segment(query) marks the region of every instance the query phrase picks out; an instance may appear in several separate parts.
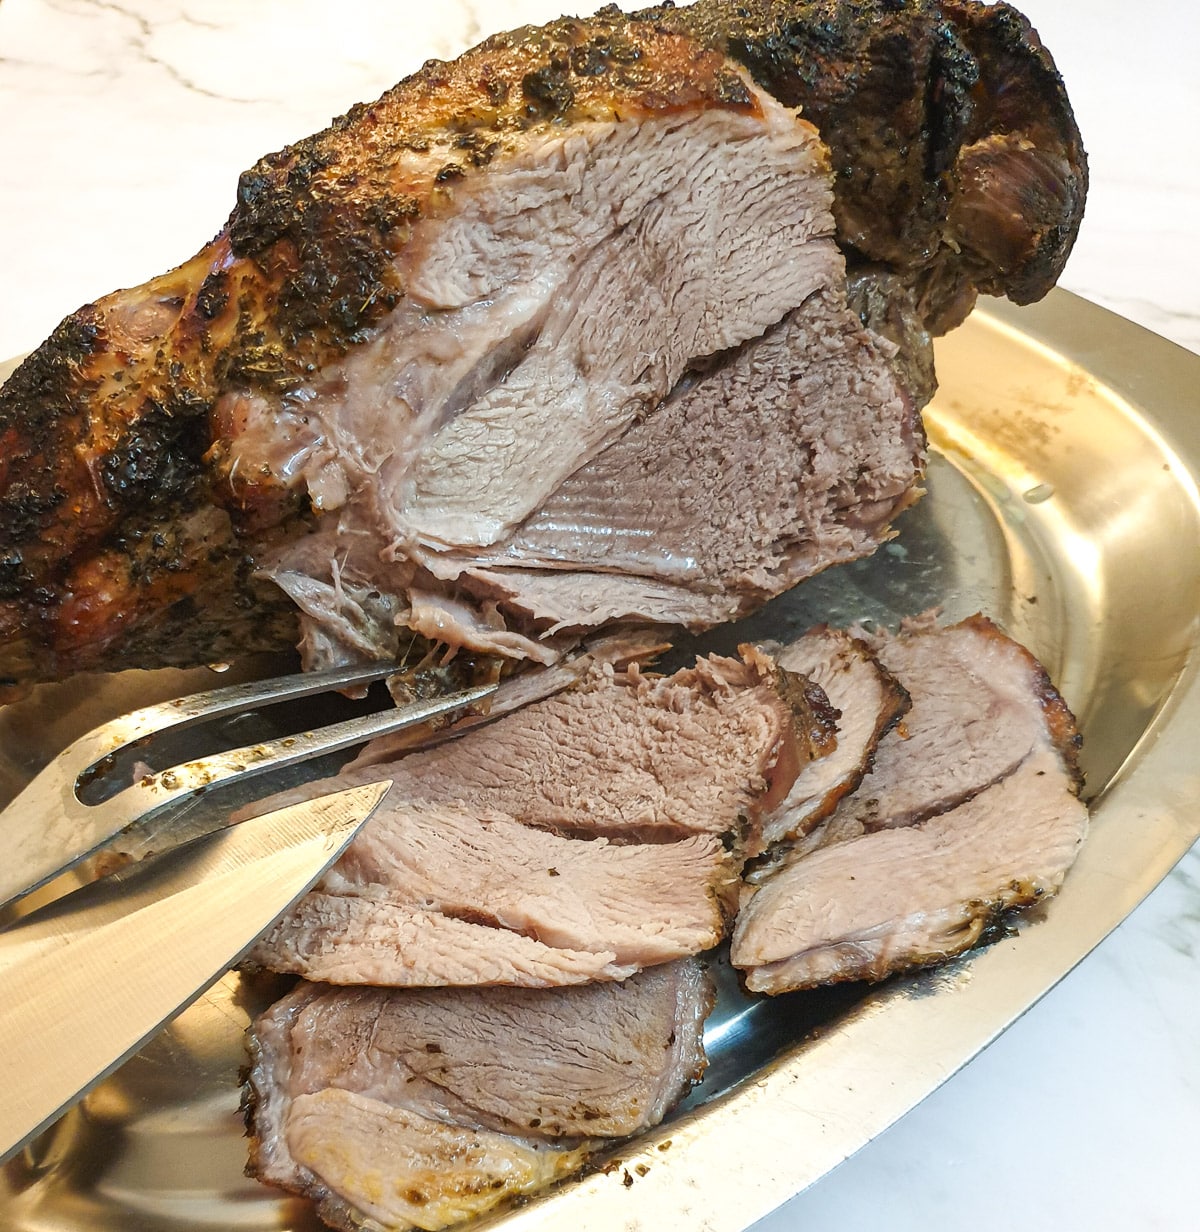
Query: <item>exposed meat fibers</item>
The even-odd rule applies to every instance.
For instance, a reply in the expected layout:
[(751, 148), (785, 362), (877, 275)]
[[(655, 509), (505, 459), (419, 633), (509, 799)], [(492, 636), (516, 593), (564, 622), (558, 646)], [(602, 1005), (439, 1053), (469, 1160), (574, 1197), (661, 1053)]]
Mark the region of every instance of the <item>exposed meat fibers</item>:
[(706, 950), (723, 938), (741, 858), (763, 847), (757, 819), (787, 794), (799, 768), (833, 745), (826, 699), (820, 690), (780, 672), (768, 657), (748, 650), (744, 660), (712, 656), (665, 678), (595, 663), (575, 685), (437, 745), (377, 764), (369, 757), (331, 782), (312, 784), (253, 806), (259, 812), (340, 784), (392, 779), (390, 794), (323, 882), (270, 931), (249, 957), (254, 964), (330, 982), (417, 985), (498, 983), (534, 986), (626, 977), (640, 968)]
[(251, 1031), (251, 1170), (262, 1179), (313, 1199), (322, 1218), (337, 1228), (372, 1226), (435, 1229), (487, 1210), (509, 1196), (533, 1191), (576, 1169), (600, 1146), (655, 1125), (703, 1071), (702, 1024), (713, 1005), (713, 990), (701, 963), (689, 960), (656, 967), (626, 981), (559, 989), (444, 989), (434, 990), (332, 989), (304, 983), (254, 1022)]
[(643, 967), (708, 950), (722, 938), (737, 868), (717, 837), (698, 835), (669, 843), (613, 845), (606, 839), (567, 838), (521, 825), (506, 815), (448, 805), (392, 803), (385, 802), (334, 870), (259, 942), (249, 956), (250, 963), (337, 984), (432, 985), (509, 984), (533, 987), (627, 977)]
[(744, 892), (730, 954), (752, 991), (776, 993), (838, 980), (880, 979), (894, 971), (944, 960), (974, 945), (1003, 911), (1041, 901), (1058, 890), (1087, 833), (1087, 810), (1079, 800), (1074, 719), (1038, 662), (988, 620), (978, 616), (946, 629), (920, 627), (899, 636), (878, 638), (878, 653), (913, 698), (909, 714), (879, 742), (874, 769), (819, 827), (785, 853), (781, 864)]

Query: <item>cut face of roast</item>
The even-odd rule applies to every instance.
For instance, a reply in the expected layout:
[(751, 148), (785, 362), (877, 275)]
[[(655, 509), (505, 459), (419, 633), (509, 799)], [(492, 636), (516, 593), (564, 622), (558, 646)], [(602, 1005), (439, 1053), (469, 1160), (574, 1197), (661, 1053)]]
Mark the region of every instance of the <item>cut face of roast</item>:
[(763, 335), (691, 372), (656, 409), (563, 483), (490, 554), (477, 553), (466, 574), (477, 591), (548, 626), (549, 633), (588, 628), (604, 620), (676, 623), (698, 628), (737, 616), (824, 567), (872, 552), (895, 515), (915, 498), (914, 483), (923, 463), (924, 438), (915, 406), (899, 386), (892, 365), (895, 348), (862, 328), (839, 288), (819, 291)]
[(950, 628), (935, 629), (924, 623), (894, 637), (877, 638), (879, 656), (913, 698), (910, 712), (878, 744), (874, 768), (818, 827), (794, 844), (756, 885), (745, 888), (730, 953), (751, 990), (774, 993), (840, 980), (879, 979), (899, 969), (941, 961), (974, 945), (1002, 911), (1040, 901), (1058, 890), (1087, 832), (1087, 809), (1079, 802), (1074, 719), (1036, 659), (978, 615)]
[(586, 123), (540, 134), (455, 188), (453, 210), (417, 224), (399, 262), (406, 295), (372, 340), (323, 373), (320, 385), (296, 392), (267, 428), (268, 407), (252, 411), (254, 432), (237, 455), (242, 470), (283, 473), (305, 489), (320, 515), (314, 531), (275, 554), (266, 572), (305, 603), (310, 620), (326, 595), (330, 628), (352, 619), (355, 643), (372, 622), (346, 606), (348, 596), (379, 591), (411, 611), (400, 620), (440, 639), (511, 657), (538, 657), (537, 647), (458, 593), (468, 569), (545, 503), (564, 481), (666, 398), (693, 362), (757, 337), (813, 292), (842, 282), (842, 260), (834, 245), (823, 156), (815, 131), (763, 97), (751, 112), (716, 109)]
[(602, 1140), (625, 1137), (657, 1123), (703, 1071), (702, 1024), (712, 1005), (713, 991), (700, 964), (689, 960), (651, 969), (621, 984), (594, 984), (568, 989), (449, 989), (433, 990), (331, 989), (305, 983), (259, 1018), (251, 1029), (253, 1171), (260, 1179), (312, 1198), (326, 1221), (345, 1228), (367, 1216), (391, 1229), (436, 1228), (488, 1209), (507, 1196), (535, 1189), (577, 1168)]

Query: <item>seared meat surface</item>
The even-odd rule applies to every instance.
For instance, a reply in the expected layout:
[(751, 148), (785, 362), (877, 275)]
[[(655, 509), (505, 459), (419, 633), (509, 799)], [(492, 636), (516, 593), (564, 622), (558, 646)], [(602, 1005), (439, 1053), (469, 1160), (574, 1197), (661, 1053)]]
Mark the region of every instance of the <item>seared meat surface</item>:
[(1087, 161), (1061, 80), (1050, 56), (1025, 18), (1009, 5), (965, 0), (807, 0), (798, 4), (782, 0), (701, 0), (693, 6), (645, 11), (666, 28), (688, 31), (746, 66), (758, 84), (786, 105), (800, 106), (828, 143), (835, 172), (835, 214), (839, 241), (853, 265), (877, 266), (896, 273), (914, 289), (919, 319), (936, 334), (961, 321), (979, 292), (1030, 302), (1043, 296), (1060, 275), (1082, 217), (1087, 185)]
[(701, 964), (691, 959), (654, 968), (621, 984), (595, 984), (567, 989), (445, 989), (433, 990), (333, 989), (305, 983), (255, 1021), (251, 1031), (252, 1171), (263, 1180), (314, 1199), (324, 1220), (348, 1229), (371, 1218), (389, 1229), (436, 1228), (484, 1211), (510, 1195), (534, 1190), (580, 1167), (595, 1147), (657, 1124), (703, 1070), (702, 1025), (713, 1004), (713, 991)]
[[(570, 19), (491, 38), (450, 65), (435, 64), (242, 176), (236, 208), (219, 236), (179, 269), (73, 313), (0, 392), (0, 682), (26, 682), (90, 668), (199, 662), (300, 639), (309, 664), (401, 653), (414, 637), (480, 654), (549, 662), (594, 625), (654, 622), (702, 627), (758, 604), (808, 573), (873, 549), (915, 493), (924, 455), (915, 410), (929, 393), (928, 334), (958, 320), (978, 289), (1033, 299), (1051, 283), (1074, 237), (1086, 181), (1081, 149), (1053, 66), (1028, 29), (1005, 5), (702, 3), (693, 9)], [(714, 487), (713, 507), (649, 500), (637, 468), (685, 491)], [(746, 441), (766, 480), (738, 487), (726, 470), (731, 445)], [(845, 424), (847, 445), (812, 460)], [(627, 491), (613, 488), (622, 467), (634, 470)]]

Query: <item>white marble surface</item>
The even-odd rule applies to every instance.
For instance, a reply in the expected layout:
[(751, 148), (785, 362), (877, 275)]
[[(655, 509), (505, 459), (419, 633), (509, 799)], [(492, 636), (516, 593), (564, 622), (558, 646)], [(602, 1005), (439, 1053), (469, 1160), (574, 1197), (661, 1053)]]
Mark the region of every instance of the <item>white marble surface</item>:
[[(0, 231), (6, 239), (0, 270), (0, 356), (35, 346), (67, 311), (117, 286), (134, 284), (188, 256), (217, 230), (231, 207), (237, 174), (260, 155), (322, 126), (354, 101), (373, 97), (429, 55), (451, 56), (487, 31), (556, 15), (568, 0), (161, 0), (6, 0), (0, 8)], [(1064, 982), (958, 1076), (841, 1168), (761, 1223), (758, 1232), (1034, 1228), (1111, 1230), (1200, 1228), (1200, 1190), (1193, 1157), (1200, 1129), (1200, 858), (1195, 849), (1135, 914)], [(1085, 226), (1062, 284), (1200, 353), (1200, 77), (1194, 67), (1200, 15), (1178, 0), (1029, 0), (1024, 4), (1064, 71), (1091, 156), (1092, 189)]]

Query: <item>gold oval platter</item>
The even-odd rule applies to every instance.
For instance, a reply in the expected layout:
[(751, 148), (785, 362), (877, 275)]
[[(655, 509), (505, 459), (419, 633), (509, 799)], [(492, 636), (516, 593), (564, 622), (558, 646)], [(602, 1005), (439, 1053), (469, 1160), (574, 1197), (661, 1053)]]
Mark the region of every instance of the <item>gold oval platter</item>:
[[(763, 1000), (744, 997), (728, 968), (716, 963), (721, 997), (705, 1033), (710, 1066), (704, 1081), (665, 1125), (616, 1151), (607, 1165), (472, 1227), (522, 1232), (720, 1232), (744, 1228), (833, 1168), (928, 1095), (1041, 997), (1131, 912), (1200, 835), (1200, 766), (1193, 734), (1200, 729), (1200, 358), (1064, 291), (1029, 309), (989, 303), (937, 346), (940, 392), (925, 414), (932, 448), (927, 497), (902, 518), (899, 537), (870, 558), (806, 582), (753, 617), (681, 649), (726, 649), (748, 639), (784, 639), (818, 622), (886, 622), (939, 605), (948, 620), (984, 610), (1041, 658), (1080, 720), (1093, 830), (1060, 895), (1039, 912), (1020, 918), (1003, 938), (940, 969), (890, 981)], [(15, 1232), (178, 1232), (185, 1229), (316, 1229), (308, 1208), (247, 1180), (238, 1085), (247, 1019), (277, 991), (230, 975), (2, 1172), (0, 1225)], [(133, 672), (44, 686), (0, 714), (0, 801), (9, 797), (76, 734), (120, 711), (210, 685), (207, 669), (196, 672)]]

